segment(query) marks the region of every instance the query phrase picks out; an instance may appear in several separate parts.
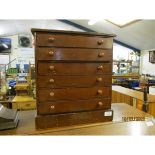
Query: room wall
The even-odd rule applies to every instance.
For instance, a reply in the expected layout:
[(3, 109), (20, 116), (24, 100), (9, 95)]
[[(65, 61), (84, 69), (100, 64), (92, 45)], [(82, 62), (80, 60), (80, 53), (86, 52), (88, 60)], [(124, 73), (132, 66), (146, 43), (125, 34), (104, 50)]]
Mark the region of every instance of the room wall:
[(140, 74), (151, 74), (149, 75), (155, 76), (155, 64), (150, 63), (149, 60), (149, 50), (144, 50), (146, 51), (141, 51), (140, 64)]
[[(34, 48), (23, 48), (19, 47), (18, 42), (18, 35), (20, 34), (15, 34), (17, 35), (5, 36), (7, 39), (7, 37), (12, 39), (12, 47), (10, 57), (10, 61), (15, 60), (13, 59), (17, 59), (11, 63), (11, 67), (16, 67), (16, 64), (22, 63), (25, 64), (29, 64), (29, 62), (34, 63)], [(75, 27), (61, 22), (56, 20), (55, 20), (49, 25), (45, 25), (45, 27), (37, 27), (40, 28), (56, 29), (63, 30), (78, 31), (82, 31), (81, 29), (75, 28)], [(0, 64), (8, 64), (9, 62), (9, 57), (7, 55), (3, 56), (5, 55), (0, 55)], [(31, 36), (32, 38), (34, 37), (32, 36)]]

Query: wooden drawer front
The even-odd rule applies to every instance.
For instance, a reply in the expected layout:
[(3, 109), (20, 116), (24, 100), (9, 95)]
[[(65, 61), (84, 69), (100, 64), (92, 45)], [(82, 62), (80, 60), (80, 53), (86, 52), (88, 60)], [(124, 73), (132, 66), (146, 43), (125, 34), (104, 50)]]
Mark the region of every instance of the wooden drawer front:
[(105, 109), (110, 109), (111, 107), (111, 99), (109, 98), (105, 98), (107, 99), (102, 99), (86, 100), (80, 100), (79, 102), (79, 100), (75, 102), (76, 101), (61, 101), (38, 103), (38, 114), (49, 114), (60, 113), (71, 112), (86, 111), (90, 110)]
[(26, 110), (35, 109), (36, 107), (36, 102), (13, 102), (12, 104), (12, 108), (15, 109), (22, 110)]
[(38, 74), (41, 75), (67, 75), (65, 74), (72, 75), (86, 75), (103, 74), (111, 74), (112, 72), (112, 67), (111, 63), (38, 63)]
[(75, 60), (84, 61), (112, 61), (112, 50), (96, 49), (87, 49), (69, 48), (37, 48), (37, 55), (38, 55), (37, 59), (40, 60), (70, 60), (77, 61)]
[(113, 40), (113, 38), (106, 38), (98, 36), (94, 36), (92, 37), (88, 36), (72, 35), (61, 34), (45, 33), (39, 33), (41, 34), (37, 34), (37, 43), (36, 41), (37, 46), (47, 46), (64, 47), (75, 47), (92, 48), (109, 48), (111, 49), (113, 45), (112, 46)]
[(71, 88), (55, 89), (42, 89), (38, 90), (38, 101), (41, 102), (47, 101), (62, 100), (84, 100), (96, 98), (110, 98), (111, 96), (111, 87), (95, 87), (91, 88)]
[(41, 88), (54, 88), (71, 87), (84, 87), (103, 86), (110, 86), (112, 84), (112, 80), (111, 75), (102, 75), (94, 76), (96, 75), (86, 76), (60, 76), (52, 75), (50, 76), (38, 76), (38, 87)]

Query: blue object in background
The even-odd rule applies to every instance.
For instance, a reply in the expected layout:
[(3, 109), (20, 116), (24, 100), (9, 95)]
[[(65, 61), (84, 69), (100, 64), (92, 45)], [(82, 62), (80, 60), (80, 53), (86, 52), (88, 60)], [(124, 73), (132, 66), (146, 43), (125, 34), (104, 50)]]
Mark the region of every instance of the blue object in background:
[(16, 81), (15, 80), (11, 80), (9, 83), (9, 87), (14, 87), (16, 85)]
[(153, 84), (155, 84), (155, 80), (148, 80), (148, 83)]
[[(28, 73), (29, 69), (29, 64), (24, 64), (24, 73)], [(20, 71), (20, 64), (16, 64), (16, 69), (17, 67)]]
[(129, 81), (129, 88), (139, 87), (140, 82), (137, 80), (133, 80)]

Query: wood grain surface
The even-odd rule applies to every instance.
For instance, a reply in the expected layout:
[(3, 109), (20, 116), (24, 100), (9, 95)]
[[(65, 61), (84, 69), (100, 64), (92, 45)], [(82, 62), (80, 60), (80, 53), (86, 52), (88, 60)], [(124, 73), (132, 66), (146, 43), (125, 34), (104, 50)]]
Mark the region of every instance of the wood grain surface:
[(35, 127), (35, 121), (36, 111), (20, 111), (19, 116), (20, 116), (20, 120), (17, 128), (8, 130), (0, 131), (0, 135), (136, 135), (155, 135), (155, 126), (148, 127), (145, 121), (143, 122), (137, 122), (133, 121), (129, 122), (124, 122), (122, 121), (122, 117), (144, 117), (151, 118), (152, 116), (137, 109), (133, 108), (133, 107), (123, 103), (116, 103), (111, 105), (114, 112), (113, 122), (99, 123), (94, 123), (81, 125), (77, 125), (68, 127), (54, 128), (50, 129), (38, 130)]

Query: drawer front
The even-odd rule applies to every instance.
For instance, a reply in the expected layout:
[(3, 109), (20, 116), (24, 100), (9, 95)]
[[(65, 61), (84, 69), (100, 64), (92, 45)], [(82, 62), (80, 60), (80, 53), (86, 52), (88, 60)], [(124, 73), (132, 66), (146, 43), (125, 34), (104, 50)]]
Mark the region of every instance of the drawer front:
[(76, 61), (76, 60), (83, 61), (112, 61), (112, 50), (96, 49), (87, 49), (69, 48), (37, 48), (37, 59), (40, 60), (67, 60), (67, 61), (71, 60)]
[(54, 89), (42, 89), (38, 90), (38, 101), (41, 102), (49, 101), (60, 100), (85, 100), (97, 98), (111, 98), (111, 87), (94, 87), (92, 88), (70, 88)]
[(104, 99), (99, 99), (87, 100), (67, 101), (60, 101), (48, 102), (44, 102), (38, 103), (38, 114), (51, 114), (62, 113), (71, 112), (86, 111), (90, 110), (105, 109), (110, 109), (111, 107), (111, 100), (110, 98), (106, 98)]
[(62, 34), (44, 33), (39, 33), (41, 34), (37, 34), (37, 43), (36, 41), (37, 46), (47, 46), (64, 47), (72, 47), (95, 48), (105, 48), (112, 49), (113, 37), (109, 38), (105, 38), (100, 36), (92, 36), (94, 37), (89, 36), (71, 35)]
[(36, 107), (36, 102), (14, 102), (13, 104), (12, 102), (12, 107), (13, 109), (24, 110), (35, 109)]
[(101, 86), (99, 87), (106, 86), (110, 86), (112, 83), (112, 79), (111, 75), (102, 75), (94, 76), (96, 75), (86, 76), (60, 76), (52, 75), (50, 76), (38, 76), (38, 87), (41, 88), (55, 88), (72, 87), (86, 87)]
[(39, 64), (38, 62), (38, 74), (41, 75), (68, 75), (86, 75), (103, 74), (111, 74), (112, 72), (112, 67), (111, 63), (44, 63), (40, 62)]

